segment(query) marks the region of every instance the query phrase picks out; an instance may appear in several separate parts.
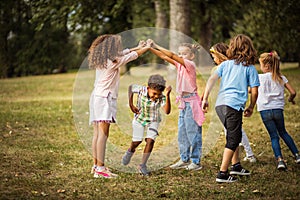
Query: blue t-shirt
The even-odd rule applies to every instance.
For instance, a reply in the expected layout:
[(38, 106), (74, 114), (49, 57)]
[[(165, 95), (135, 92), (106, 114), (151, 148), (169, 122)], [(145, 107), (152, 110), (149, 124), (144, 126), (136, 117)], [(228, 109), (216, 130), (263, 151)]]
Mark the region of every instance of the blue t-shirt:
[(258, 74), (256, 68), (252, 65), (247, 66), (243, 66), (242, 63), (238, 64), (234, 64), (234, 60), (228, 60), (221, 63), (215, 73), (217, 73), (221, 80), (220, 87), (216, 103), (216, 106), (222, 105), (226, 105), (234, 109), (239, 111), (240, 109), (244, 110), (248, 97), (248, 87), (252, 88), (260, 85)]

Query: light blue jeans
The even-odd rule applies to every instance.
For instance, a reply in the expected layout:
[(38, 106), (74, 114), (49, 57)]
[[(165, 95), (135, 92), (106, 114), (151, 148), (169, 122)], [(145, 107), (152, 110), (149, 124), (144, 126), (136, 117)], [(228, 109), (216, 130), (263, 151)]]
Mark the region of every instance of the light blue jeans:
[(279, 139), (280, 141), (280, 136), (293, 154), (294, 155), (299, 152), (292, 138), (288, 133), (285, 128), (283, 110), (281, 109), (272, 109), (270, 110), (266, 110), (260, 111), (260, 114), (263, 122), (270, 136), (272, 145), (272, 148), (276, 159), (279, 157), (283, 158), (282, 157), (281, 149)]
[(193, 120), (193, 115), (191, 107), (189, 102), (185, 102), (185, 108), (181, 110), (180, 111), (178, 123), (178, 141), (180, 153), (180, 157), (182, 161), (186, 162), (191, 161), (196, 164), (199, 164), (201, 159), (202, 149), (202, 127), (198, 125), (194, 119)]

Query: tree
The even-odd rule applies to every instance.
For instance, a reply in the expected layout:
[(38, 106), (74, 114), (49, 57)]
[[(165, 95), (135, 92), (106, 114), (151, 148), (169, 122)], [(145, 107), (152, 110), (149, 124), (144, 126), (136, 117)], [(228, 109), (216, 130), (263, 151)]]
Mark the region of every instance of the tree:
[(299, 24), (300, 20), (299, 16), (300, 6), (297, 1), (284, 1), (286, 0), (268, 1), (267, 0), (261, 1), (257, 0), (248, 5), (248, 12), (244, 14), (244, 19), (238, 20), (233, 30), (238, 33), (244, 33), (250, 36), (253, 40), (254, 45), (258, 50), (260, 52), (275, 50), (278, 52), (281, 57), (281, 60), (292, 61), (297, 61), (300, 68), (300, 48), (299, 44), (300, 36), (300, 30)]

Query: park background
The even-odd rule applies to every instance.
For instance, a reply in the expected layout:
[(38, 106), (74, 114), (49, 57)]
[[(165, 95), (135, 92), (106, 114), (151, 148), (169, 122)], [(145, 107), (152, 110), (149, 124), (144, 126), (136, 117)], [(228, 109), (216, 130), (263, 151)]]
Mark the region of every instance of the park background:
[[(250, 118), (245, 120), (244, 126), (255, 154), (258, 155), (258, 163), (242, 163), (253, 172), (250, 179), (243, 179), (234, 184), (215, 184), (215, 176), (220, 164), (224, 142), (224, 135), (220, 134), (217, 144), (203, 161), (203, 170), (198, 172), (176, 171), (165, 169), (155, 171), (151, 177), (145, 178), (129, 173), (121, 173), (119, 178), (115, 180), (93, 179), (89, 172), (91, 165), (91, 156), (82, 143), (75, 129), (72, 112), (72, 93), (77, 71), (86, 55), (91, 42), (99, 35), (106, 33), (117, 33), (137, 28), (147, 27), (168, 28), (188, 35), (208, 50), (212, 44), (219, 42), (228, 42), (231, 37), (238, 33), (249, 35), (259, 53), (275, 49), (279, 53), (282, 63), (282, 70), (296, 90), (300, 90), (299, 73), (299, 33), (299, 3), (295, 0), (262, 1), (256, 0), (252, 1), (234, 0), (225, 1), (215, 0), (168, 0), (156, 1), (152, 0), (140, 1), (136, 0), (128, 1), (124, 0), (100, 1), (85, 0), (80, 1), (36, 0), (32, 1), (26, 0), (1, 0), (0, 5), (0, 78), (0, 141), (1, 145), (0, 162), (1, 168), (0, 199), (183, 199), (300, 199), (299, 182), (299, 166), (295, 165), (288, 148), (282, 144), (282, 149), (289, 168), (287, 172), (277, 172), (268, 135), (257, 112)], [(296, 96), (296, 105), (287, 104), (285, 110), (287, 129), (294, 139), (298, 147), (300, 146), (299, 123), (299, 96)], [(132, 63), (129, 68), (147, 61), (150, 56), (143, 56), (140, 60)]]

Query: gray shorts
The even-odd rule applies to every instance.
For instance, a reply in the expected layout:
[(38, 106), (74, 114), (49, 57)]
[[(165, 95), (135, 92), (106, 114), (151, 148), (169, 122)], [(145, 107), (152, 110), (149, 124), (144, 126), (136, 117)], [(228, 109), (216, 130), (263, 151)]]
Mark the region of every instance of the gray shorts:
[(154, 142), (156, 138), (159, 134), (158, 133), (158, 129), (159, 123), (157, 122), (153, 122), (146, 126), (141, 125), (139, 122), (134, 119), (133, 119), (132, 123), (133, 131), (132, 141), (142, 141), (144, 137), (144, 133), (146, 128), (146, 134), (145, 138), (150, 138), (154, 140)]

